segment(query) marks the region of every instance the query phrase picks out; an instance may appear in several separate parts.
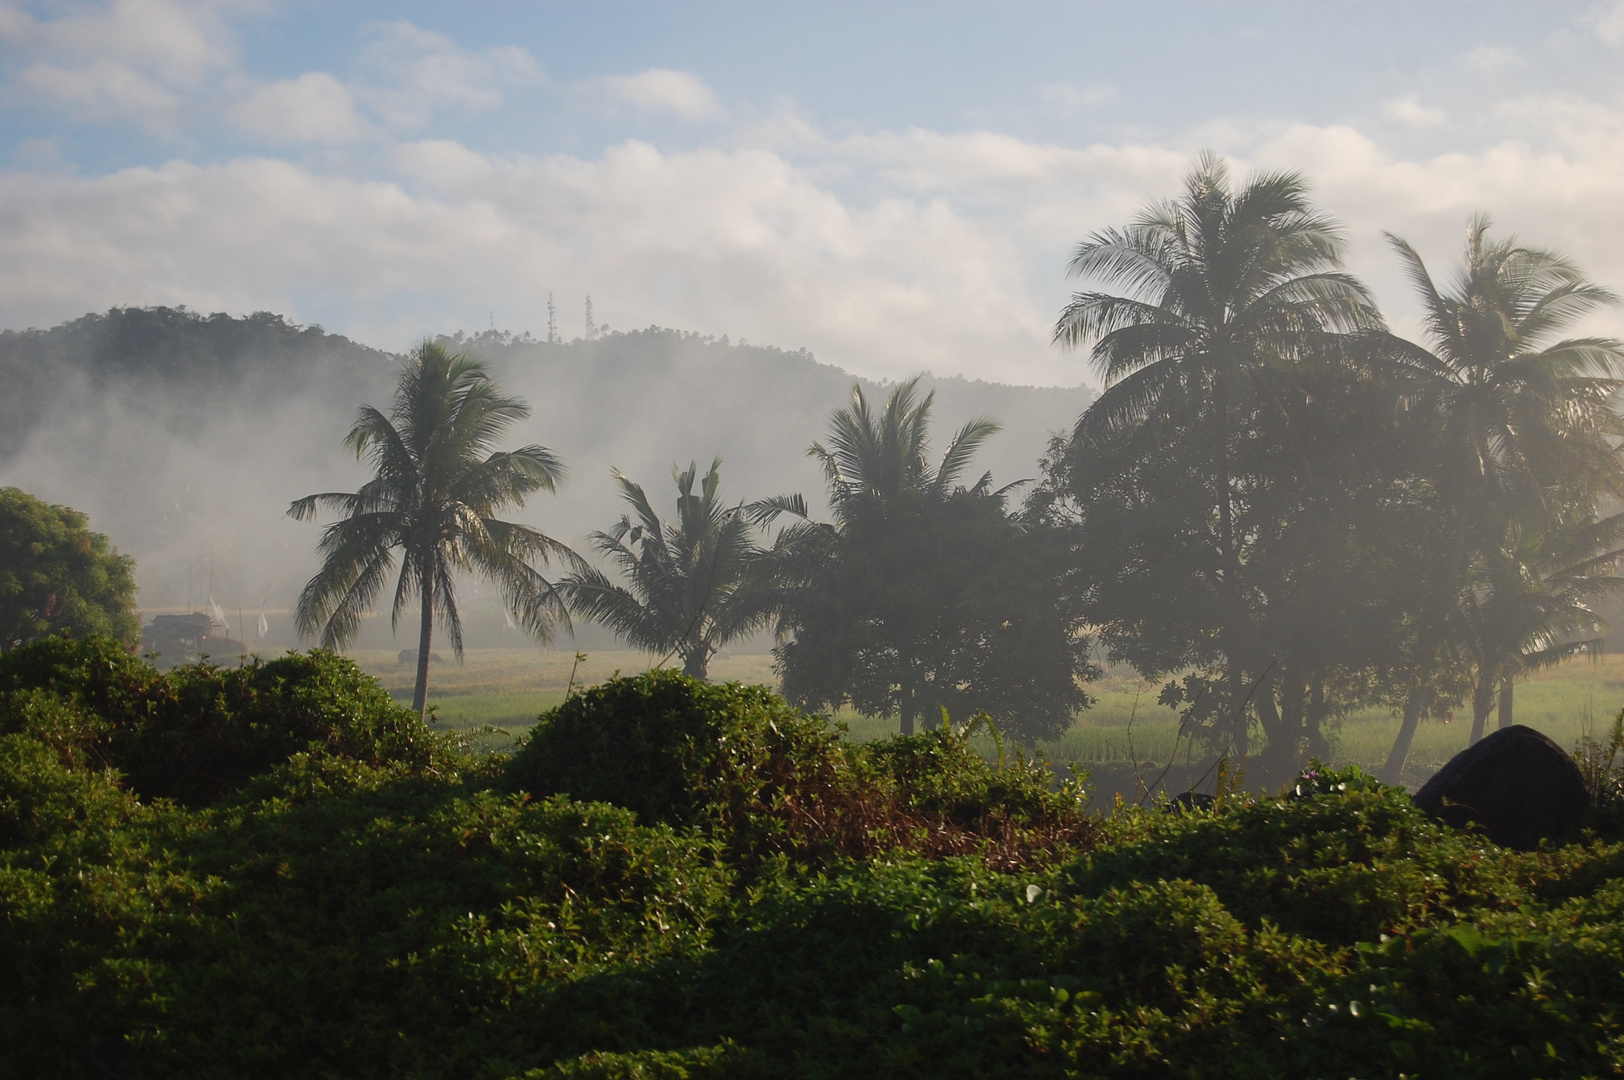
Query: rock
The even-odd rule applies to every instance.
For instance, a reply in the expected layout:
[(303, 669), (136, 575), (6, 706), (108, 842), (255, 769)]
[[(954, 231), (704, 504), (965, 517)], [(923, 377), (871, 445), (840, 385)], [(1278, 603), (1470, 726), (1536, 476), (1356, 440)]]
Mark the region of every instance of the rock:
[(1198, 810), (1205, 811), (1211, 811), (1215, 806), (1216, 801), (1213, 795), (1191, 791), (1179, 794), (1171, 799), (1167, 805), (1169, 812), (1176, 811), (1189, 812)]
[(1546, 735), (1520, 724), (1496, 731), (1454, 757), (1413, 796), (1415, 804), (1430, 815), (1458, 828), (1475, 821), (1496, 844), (1525, 848), (1578, 824), (1589, 802), (1582, 776), (1572, 757)]

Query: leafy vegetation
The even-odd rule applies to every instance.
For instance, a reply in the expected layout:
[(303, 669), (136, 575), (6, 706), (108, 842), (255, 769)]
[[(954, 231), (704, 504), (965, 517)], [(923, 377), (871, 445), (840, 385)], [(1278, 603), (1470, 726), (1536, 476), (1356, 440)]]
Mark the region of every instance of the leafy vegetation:
[(1027, 741), (1055, 736), (1069, 727), (1076, 711), (1089, 703), (1080, 683), (1094, 674), (1078, 608), (1060, 584), (1067, 552), (1054, 531), (1007, 513), (1007, 489), (993, 490), (990, 472), (968, 487), (960, 482), (980, 445), (999, 429), (988, 420), (971, 420), (952, 438), (937, 465), (928, 460), (931, 395), (917, 397), (915, 380), (895, 386), (880, 409), (872, 410), (860, 387), (853, 387), (851, 404), (831, 418), (828, 446), (815, 442), (808, 452), (823, 469), (834, 522), (812, 522), (799, 495), (758, 504), (763, 520), (787, 512), (800, 519), (780, 533), (769, 561), (784, 581), (776, 655), (786, 697), (808, 707), (834, 707), (848, 701), (866, 715), (899, 715), (903, 734), (912, 734), (917, 717), (930, 727), (943, 711), (962, 716), (982, 711)]
[[(659, 673), (589, 687), (546, 716), (513, 760), (469, 758), (331, 654), (295, 655), (257, 667), (153, 670), (112, 643), (51, 641), (7, 654), (0, 690), (0, 1011), (4, 1075), (545, 1077), (718, 1076), (1585, 1076), (1624, 1068), (1624, 1033), (1613, 1004), (1624, 991), (1624, 851), (1614, 818), (1525, 854), (1429, 823), (1401, 792), (1355, 770), (1313, 769), (1280, 797), (1225, 796), (1212, 810), (1122, 809), (1102, 819), (1080, 815), (1076, 791), (1052, 791), (1030, 767), (983, 762), (951, 728), (854, 747), (765, 691)], [(141, 792), (133, 748), (171, 731), (236, 731), (258, 750), (231, 781), (178, 802)], [(1020, 848), (1002, 842), (1008, 827), (1035, 838), (1042, 822), (1075, 824)], [(797, 801), (814, 794), (824, 818), (795, 813)], [(1616, 786), (1617, 771), (1597, 757), (1591, 775)]]
[(62, 632), (107, 635), (133, 644), (139, 637), (140, 627), (135, 611), (134, 560), (115, 551), (106, 535), (89, 530), (86, 516), (67, 507), (50, 505), (14, 487), (0, 488), (0, 649), (11, 648), (43, 636)]

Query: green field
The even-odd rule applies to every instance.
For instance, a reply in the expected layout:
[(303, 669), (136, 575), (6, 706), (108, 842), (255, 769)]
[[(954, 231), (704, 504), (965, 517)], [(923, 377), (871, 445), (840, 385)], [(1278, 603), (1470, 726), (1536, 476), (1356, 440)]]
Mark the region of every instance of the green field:
[[(561, 702), (572, 679), (579, 685), (646, 670), (662, 658), (631, 651), (593, 652), (577, 665), (574, 653), (533, 649), (469, 650), (461, 665), (449, 657), (431, 667), (430, 703), (438, 726), (445, 729), (495, 728), (480, 743), (494, 747), (530, 728), (539, 714)], [(1129, 674), (1112, 674), (1089, 687), (1098, 702), (1079, 716), (1076, 726), (1058, 741), (1038, 747), (1053, 761), (1089, 770), (1103, 792), (1120, 791), (1131, 798), (1137, 776), (1152, 778), (1171, 762), (1200, 769), (1200, 750), (1179, 739), (1176, 713), (1155, 703), (1158, 687)], [(1593, 728), (1605, 726), (1624, 704), (1624, 659), (1624, 655), (1574, 662), (1534, 675), (1516, 687), (1516, 721), (1540, 729), (1567, 748)], [(1335, 723), (1329, 733), (1335, 764), (1354, 763), (1373, 770), (1382, 764), (1398, 728), (1398, 718), (1380, 709), (1357, 712)], [(1450, 723), (1426, 722), (1418, 731), (1404, 780), (1414, 787), (1466, 744), (1470, 723), (1469, 712)], [(359, 651), (350, 655), (400, 700), (410, 701), (415, 670), (398, 662), (395, 652)], [(712, 680), (776, 684), (769, 655), (753, 654), (717, 658), (711, 665)], [(844, 710), (836, 716), (857, 740), (881, 737), (897, 730), (896, 719), (870, 719)], [(1187, 775), (1181, 767), (1172, 776)]]

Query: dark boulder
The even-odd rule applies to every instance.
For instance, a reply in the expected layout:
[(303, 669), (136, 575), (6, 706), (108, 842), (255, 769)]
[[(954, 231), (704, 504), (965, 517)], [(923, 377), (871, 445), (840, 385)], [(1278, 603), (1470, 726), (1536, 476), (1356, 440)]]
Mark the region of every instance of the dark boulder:
[(1520, 724), (1496, 731), (1454, 757), (1412, 797), (1418, 808), (1456, 828), (1475, 822), (1498, 845), (1531, 848), (1540, 838), (1554, 836), (1578, 824), (1589, 802), (1581, 773), (1572, 757), (1546, 735)]
[(1214, 796), (1210, 794), (1188, 791), (1175, 796), (1167, 803), (1167, 808), (1170, 812), (1175, 811), (1189, 812), (1196, 811), (1212, 811), (1217, 803)]

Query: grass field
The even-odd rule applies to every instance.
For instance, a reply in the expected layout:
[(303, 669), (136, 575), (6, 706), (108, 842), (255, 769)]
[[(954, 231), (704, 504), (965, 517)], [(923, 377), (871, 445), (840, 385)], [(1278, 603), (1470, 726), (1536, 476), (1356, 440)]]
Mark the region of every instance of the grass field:
[[(577, 664), (574, 653), (524, 649), (469, 650), (462, 665), (448, 658), (432, 665), (430, 699), (438, 727), (450, 729), (492, 728), (480, 744), (495, 747), (529, 728), (540, 713), (561, 703), (570, 684), (590, 684), (614, 675), (645, 671), (660, 658), (629, 651), (593, 652)], [(1168, 764), (1200, 766), (1201, 753), (1179, 737), (1176, 712), (1156, 704), (1158, 688), (1128, 674), (1112, 674), (1089, 687), (1097, 701), (1060, 740), (1039, 747), (1053, 762), (1091, 771), (1102, 790), (1131, 790), (1130, 777), (1156, 773)], [(1624, 705), (1624, 655), (1577, 661), (1532, 676), (1517, 686), (1515, 721), (1541, 730), (1567, 748), (1590, 730), (1605, 727)], [(1342, 717), (1329, 731), (1334, 764), (1354, 763), (1373, 770), (1382, 764), (1398, 728), (1398, 718), (1379, 708)], [(1467, 744), (1470, 712), (1450, 723), (1425, 722), (1418, 731), (1404, 780), (1414, 787)], [(395, 652), (359, 651), (351, 655), (400, 700), (410, 701), (415, 669), (399, 663)], [(713, 680), (775, 684), (770, 655), (719, 656), (710, 667)], [(896, 732), (896, 719), (871, 719), (843, 710), (835, 718), (847, 724), (852, 739), (872, 739)]]

